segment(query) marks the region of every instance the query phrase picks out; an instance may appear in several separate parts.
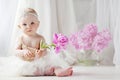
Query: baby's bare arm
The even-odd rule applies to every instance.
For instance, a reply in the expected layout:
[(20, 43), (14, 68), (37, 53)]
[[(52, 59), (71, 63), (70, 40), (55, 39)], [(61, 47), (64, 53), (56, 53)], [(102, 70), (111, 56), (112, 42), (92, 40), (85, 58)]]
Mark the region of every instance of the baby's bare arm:
[(15, 54), (16, 56), (26, 61), (30, 61), (34, 60), (35, 56), (34, 52), (33, 52), (30, 50), (26, 48), (27, 49), (22, 49), (22, 46), (21, 39), (20, 37), (17, 41), (16, 45), (15, 49), (16, 47)]

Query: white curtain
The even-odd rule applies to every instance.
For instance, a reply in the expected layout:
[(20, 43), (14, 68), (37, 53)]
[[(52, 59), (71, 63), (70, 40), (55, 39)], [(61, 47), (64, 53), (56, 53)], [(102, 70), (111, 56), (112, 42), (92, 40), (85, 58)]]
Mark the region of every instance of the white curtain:
[(118, 0), (113, 0), (111, 1), (112, 5), (112, 9), (111, 14), (112, 12), (111, 16), (112, 14), (112, 21), (110, 21), (114, 24), (112, 25), (114, 32), (113, 36), (114, 42), (115, 51), (113, 63), (117, 66), (120, 66), (120, 1)]
[(91, 23), (95, 23), (96, 21), (95, 17), (96, 19), (96, 0), (73, 0), (74, 5), (74, 9), (76, 18), (76, 21), (78, 28), (77, 27), (78, 30), (84, 27), (84, 25)]
[(10, 41), (13, 29), (13, 28), (15, 17), (16, 12), (17, 8), (17, 2), (19, 1), (15, 0), (0, 0), (0, 54), (1, 56), (5, 56), (6, 54), (7, 52), (8, 54), (8, 48), (10, 47), (9, 44), (10, 46)]
[(118, 0), (97, 0), (97, 7), (96, 11), (97, 9), (97, 14), (96, 21), (99, 26), (100, 30), (102, 30), (104, 28), (109, 28), (111, 32), (113, 40), (111, 42), (110, 46), (104, 51), (102, 56), (104, 57), (105, 61), (104, 63), (109, 64), (115, 63), (113, 64), (118, 65), (120, 65), (120, 31), (119, 33), (120, 29), (120, 1)]

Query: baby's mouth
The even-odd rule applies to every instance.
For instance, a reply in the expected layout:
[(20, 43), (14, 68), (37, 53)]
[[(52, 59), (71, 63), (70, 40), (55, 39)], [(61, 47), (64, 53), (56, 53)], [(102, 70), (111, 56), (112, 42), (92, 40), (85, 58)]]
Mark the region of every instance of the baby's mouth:
[(31, 32), (33, 30), (27, 30), (27, 32)]

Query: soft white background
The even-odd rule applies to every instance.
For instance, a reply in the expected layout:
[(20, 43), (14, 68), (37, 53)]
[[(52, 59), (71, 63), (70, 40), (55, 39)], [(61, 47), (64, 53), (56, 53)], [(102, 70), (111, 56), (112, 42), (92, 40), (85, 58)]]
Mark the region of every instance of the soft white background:
[[(45, 36), (46, 39), (48, 43), (51, 42), (52, 34), (56, 32), (58, 33), (61, 32), (67, 35), (68, 35), (72, 32), (76, 31), (82, 28), (83, 28), (84, 25), (90, 23), (97, 23), (98, 25), (99, 31), (103, 29), (104, 28), (109, 28), (113, 35), (113, 27), (115, 26), (114, 24), (110, 24), (110, 20), (112, 23), (112, 21), (116, 20), (116, 17), (114, 20), (112, 14), (117, 13), (115, 11), (113, 12), (114, 8), (116, 8), (115, 4), (113, 5), (110, 4), (118, 0), (0, 0), (0, 55), (3, 56), (7, 55), (8, 53), (12, 48), (15, 41), (15, 38), (18, 33), (19, 30), (16, 28), (17, 24), (18, 17), (21, 10), (27, 7), (31, 7), (35, 9), (38, 12), (40, 21), (41, 21), (40, 29), (38, 32)], [(113, 47), (113, 43), (112, 40), (110, 45), (107, 49), (106, 48), (102, 54), (100, 54), (104, 59), (103, 64), (110, 65), (112, 65), (113, 61), (114, 48)]]
[(7, 54), (10, 43), (11, 36), (13, 29), (15, 17), (17, 8), (18, 0), (0, 0), (0, 55), (3, 56)]

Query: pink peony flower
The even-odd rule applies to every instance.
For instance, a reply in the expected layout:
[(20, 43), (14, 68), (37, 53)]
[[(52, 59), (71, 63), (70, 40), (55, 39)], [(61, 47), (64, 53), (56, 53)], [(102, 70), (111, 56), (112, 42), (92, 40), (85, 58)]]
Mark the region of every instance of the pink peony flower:
[(55, 52), (58, 53), (62, 50), (61, 49), (60, 46), (56, 46), (55, 48)]
[(66, 49), (67, 43), (68, 45), (68, 40), (67, 36), (66, 36), (62, 34), (54, 34), (53, 37), (53, 42), (55, 45), (55, 49), (56, 53), (60, 52), (61, 50)]

